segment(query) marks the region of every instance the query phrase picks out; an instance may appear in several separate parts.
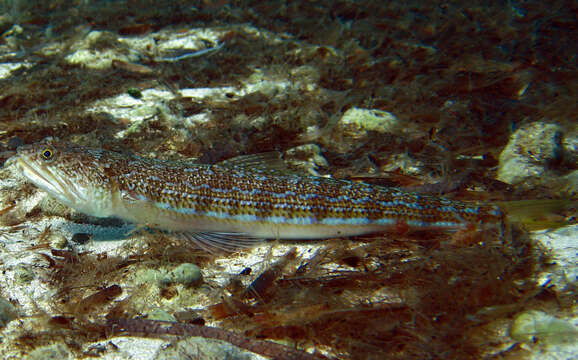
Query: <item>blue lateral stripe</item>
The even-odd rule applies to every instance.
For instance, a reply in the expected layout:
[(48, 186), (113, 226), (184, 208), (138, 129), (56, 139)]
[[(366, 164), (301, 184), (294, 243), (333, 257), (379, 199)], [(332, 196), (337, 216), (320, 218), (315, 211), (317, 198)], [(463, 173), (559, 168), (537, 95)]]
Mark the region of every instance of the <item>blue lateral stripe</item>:
[[(362, 226), (367, 225), (392, 226), (399, 222), (399, 219), (391, 218), (384, 218), (373, 220), (363, 217), (344, 218), (334, 217), (319, 219), (312, 217), (299, 217), (271, 216), (261, 216), (250, 214), (241, 214), (231, 215), (225, 212), (212, 211), (200, 212), (190, 208), (183, 208), (175, 209), (170, 204), (164, 203), (155, 203), (159, 208), (171, 211), (175, 211), (181, 214), (203, 216), (230, 221), (249, 222), (264, 222), (276, 224), (297, 225), (317, 225), (340, 226)], [(465, 222), (453, 221), (437, 221), (415, 220), (406, 220), (407, 225), (417, 228), (457, 228), (466, 226)]]
[(366, 218), (325, 218), (320, 221), (317, 223), (324, 225), (367, 225), (372, 224), (370, 220)]

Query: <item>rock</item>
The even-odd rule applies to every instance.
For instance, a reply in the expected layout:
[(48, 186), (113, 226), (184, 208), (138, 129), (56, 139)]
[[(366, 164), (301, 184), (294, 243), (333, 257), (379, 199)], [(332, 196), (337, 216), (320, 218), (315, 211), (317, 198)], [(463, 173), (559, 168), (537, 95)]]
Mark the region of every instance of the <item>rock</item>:
[(155, 308), (149, 312), (147, 317), (149, 320), (153, 320), (166, 321), (175, 322), (177, 321), (175, 317), (171, 314), (165, 310), (160, 308)]
[(399, 132), (399, 121), (397, 117), (391, 113), (383, 110), (371, 109), (351, 108), (345, 112), (336, 125), (331, 136), (334, 146), (336, 146), (338, 151), (343, 153), (350, 152), (366, 144), (370, 139), (370, 133), (375, 132), (380, 134), (395, 133)]
[(68, 243), (68, 239), (60, 234), (57, 234), (51, 233), (48, 238), (49, 240), (50, 247), (56, 249), (62, 249), (66, 247)]
[(162, 282), (181, 284), (185, 286), (189, 286), (194, 285), (200, 282), (202, 278), (202, 274), (200, 269), (197, 265), (188, 263), (181, 264), (171, 271), (168, 274)]
[[(540, 122), (534, 122), (526, 125), (517, 130), (510, 138), (509, 142), (500, 155), (499, 162), (498, 179), (509, 184), (518, 185), (527, 188), (532, 188), (538, 185), (555, 185), (570, 189), (572, 193), (576, 191), (576, 184), (561, 184), (564, 180), (562, 175), (564, 159), (573, 157), (577, 155), (569, 152), (570, 148), (563, 145), (572, 143), (565, 139), (564, 131), (559, 125)], [(567, 181), (573, 181), (574, 177), (570, 176)]]
[(575, 289), (578, 281), (578, 262), (576, 262), (576, 255), (578, 252), (578, 225), (574, 224), (556, 229), (549, 229), (531, 233), (531, 237), (541, 245), (539, 246), (546, 250), (553, 264), (548, 267), (540, 276), (540, 282), (545, 288), (547, 284), (549, 288), (556, 293), (556, 298), (559, 303), (568, 305), (573, 303), (575, 295), (572, 289)]
[(108, 69), (112, 67), (113, 60), (117, 60), (127, 62), (135, 62), (139, 60), (139, 56), (124, 46), (119, 41), (118, 37), (114, 33), (103, 31), (90, 31), (87, 35), (77, 42), (72, 45), (73, 52), (65, 57), (65, 60), (74, 65), (81, 65), (91, 69)]

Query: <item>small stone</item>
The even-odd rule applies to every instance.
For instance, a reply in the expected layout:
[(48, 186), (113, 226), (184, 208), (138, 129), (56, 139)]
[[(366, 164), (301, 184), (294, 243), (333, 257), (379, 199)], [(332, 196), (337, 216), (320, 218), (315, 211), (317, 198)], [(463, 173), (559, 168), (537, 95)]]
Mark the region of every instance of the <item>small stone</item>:
[(165, 321), (176, 322), (177, 320), (174, 316), (165, 310), (160, 308), (156, 308), (151, 311), (148, 314), (147, 318), (151, 320)]
[(67, 245), (68, 243), (67, 238), (59, 234), (51, 234), (49, 241), (50, 247), (54, 249), (64, 249)]
[(383, 133), (391, 130), (392, 126), (396, 125), (398, 120), (392, 113), (380, 110), (372, 109), (351, 108), (345, 112), (340, 121), (344, 125), (350, 127), (350, 130), (375, 131)]
[(202, 278), (202, 274), (200, 269), (197, 265), (188, 263), (183, 263), (174, 269), (167, 275), (167, 279), (172, 283), (183, 284), (181, 285), (190, 286), (196, 284), (200, 282)]
[(328, 145), (335, 148), (341, 153), (350, 152), (364, 145), (371, 140), (370, 134), (373, 132), (378, 134), (395, 133), (399, 133), (399, 121), (397, 117), (391, 113), (383, 110), (373, 109), (351, 108), (345, 112), (334, 128), (331, 137), (331, 141)]

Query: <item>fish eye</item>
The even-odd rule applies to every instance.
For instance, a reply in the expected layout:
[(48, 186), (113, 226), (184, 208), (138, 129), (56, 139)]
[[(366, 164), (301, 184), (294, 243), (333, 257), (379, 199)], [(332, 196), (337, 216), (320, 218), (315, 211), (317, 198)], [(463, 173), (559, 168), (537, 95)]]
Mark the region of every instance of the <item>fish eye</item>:
[(40, 151), (40, 155), (43, 160), (52, 160), (54, 156), (54, 150), (50, 148), (44, 148), (44, 149)]

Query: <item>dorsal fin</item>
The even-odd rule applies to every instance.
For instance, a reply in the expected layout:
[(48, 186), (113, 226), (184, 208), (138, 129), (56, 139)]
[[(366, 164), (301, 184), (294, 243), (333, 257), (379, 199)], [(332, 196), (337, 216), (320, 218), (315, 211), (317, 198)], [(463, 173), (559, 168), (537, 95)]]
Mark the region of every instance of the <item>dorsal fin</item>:
[(274, 151), (261, 153), (237, 156), (217, 163), (217, 165), (228, 167), (255, 168), (261, 168), (285, 170), (286, 168), (284, 163), (280, 152)]
[(286, 175), (303, 175), (288, 168), (282, 158), (282, 153), (275, 151), (262, 153), (245, 155), (241, 155), (236, 157), (219, 162), (216, 165), (233, 169), (258, 173), (262, 173), (281, 176)]

